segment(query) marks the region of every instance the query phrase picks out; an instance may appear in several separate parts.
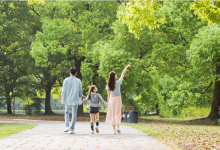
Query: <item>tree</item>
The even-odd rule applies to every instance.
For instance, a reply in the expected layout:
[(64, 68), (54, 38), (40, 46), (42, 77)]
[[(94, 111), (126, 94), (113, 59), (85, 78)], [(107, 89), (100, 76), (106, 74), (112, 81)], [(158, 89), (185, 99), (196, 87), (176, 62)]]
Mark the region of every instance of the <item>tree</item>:
[[(0, 4), (0, 11), (1, 17), (0, 22), (3, 26), (0, 26), (1, 33), (0, 44), (1, 42), (0, 51), (1, 55), (0, 56), (0, 85), (4, 91), (3, 94), (7, 102), (7, 112), (12, 114), (11, 107), (11, 101), (14, 95), (12, 94), (15, 88), (22, 83), (17, 82), (17, 79), (26, 74), (26, 69), (28, 64), (26, 61), (29, 56), (28, 52), (30, 49), (31, 37), (34, 33), (37, 26), (34, 22), (38, 20), (34, 16), (30, 14), (29, 9), (30, 6), (25, 2), (6, 2), (2, 1)], [(2, 23), (3, 20), (3, 25)]]
[[(64, 74), (66, 75), (68, 72), (67, 64), (70, 65), (73, 62), (68, 59), (72, 56), (64, 55), (66, 54), (69, 47), (70, 42), (69, 41), (71, 38), (73, 33), (71, 28), (62, 21), (62, 20), (57, 19), (55, 20), (45, 20), (44, 19), (42, 28), (43, 30), (42, 32), (38, 31), (36, 35), (35, 40), (32, 44), (30, 53), (31, 55), (35, 60), (36, 64), (39, 67), (38, 74), (36, 70), (35, 73), (35, 77), (38, 78), (41, 86), (45, 91), (45, 114), (51, 114), (53, 113), (51, 109), (50, 102), (51, 91), (56, 82), (59, 78), (61, 76)], [(70, 61), (66, 64), (65, 62), (67, 61), (69, 60)]]
[(203, 74), (207, 75), (207, 79), (211, 82), (215, 82), (213, 99), (211, 109), (211, 111), (208, 117), (208, 118), (215, 119), (219, 117), (218, 113), (218, 109), (220, 106), (220, 98), (219, 100), (220, 93), (219, 91), (220, 87), (220, 83), (219, 79), (220, 73), (220, 57), (219, 50), (220, 44), (219, 42), (220, 38), (219, 34), (220, 32), (218, 23), (214, 25), (211, 25), (203, 28), (199, 30), (199, 32), (195, 37), (192, 43), (191, 44), (190, 49), (188, 52), (188, 57), (190, 61), (193, 65), (195, 70), (196, 70), (202, 74)]
[[(159, 71), (153, 75), (156, 75), (163, 80), (158, 80), (158, 86), (154, 88), (158, 89), (157, 96), (159, 98), (164, 98), (165, 103), (162, 101), (160, 102), (162, 106), (166, 103), (169, 110), (171, 110), (173, 115), (177, 115), (180, 109), (189, 105), (198, 103), (205, 92), (207, 92), (206, 87), (210, 88), (212, 85), (207, 79), (207, 75), (200, 74), (200, 72), (196, 72), (191, 64), (187, 59), (187, 53), (186, 53), (189, 48), (194, 35), (197, 34), (199, 29), (207, 24), (206, 22), (199, 20), (193, 13), (195, 12), (188, 10), (192, 2), (162, 2), (160, 6), (152, 11), (155, 16), (161, 16), (158, 18), (162, 18), (166, 19), (160, 24), (158, 24), (152, 33), (150, 39), (152, 43), (152, 50), (148, 53), (149, 57), (148, 61), (153, 63), (149, 68), (155, 68)], [(131, 3), (123, 8), (122, 6), (118, 15), (122, 22), (127, 24), (129, 28), (129, 31), (134, 33), (136, 37), (140, 37), (139, 40), (141, 40), (142, 36), (145, 37), (148, 32), (147, 28), (150, 28), (152, 22), (148, 20), (138, 17), (137, 21), (132, 22), (127, 20), (126, 14), (121, 16), (121, 12), (126, 13), (128, 12), (127, 16), (132, 17), (143, 15), (149, 15), (147, 14), (140, 13), (141, 11), (130, 8), (141, 7), (145, 7), (144, 3), (140, 1), (139, 3)], [(170, 89), (168, 84), (163, 84), (169, 82), (171, 81), (175, 84), (174, 88)], [(141, 26), (143, 28), (134, 28), (134, 32), (129, 27)], [(164, 14), (163, 18), (160, 14)], [(169, 80), (165, 79), (168, 78)]]
[[(149, 105), (154, 105), (158, 108), (159, 103), (159, 109), (167, 109), (171, 110), (173, 115), (178, 115), (181, 109), (190, 105), (197, 105), (201, 98), (205, 96), (204, 89), (211, 83), (204, 82), (205, 77), (195, 71), (191, 65), (187, 60), (187, 56), (186, 52), (189, 48), (193, 37), (201, 27), (205, 26), (207, 23), (198, 19), (189, 8), (191, 3), (187, 2), (164, 2), (162, 7), (160, 9), (160, 13), (164, 14), (166, 19), (164, 24), (161, 24), (159, 28), (152, 30), (146, 28), (142, 29), (139, 40), (135, 39), (123, 25), (119, 26), (120, 22), (114, 27), (116, 36), (112, 42), (106, 42), (112, 45), (104, 50), (112, 50), (106, 56), (113, 54), (115, 50), (120, 49), (120, 52), (125, 51), (133, 57), (132, 58), (138, 62), (138, 67), (143, 69), (149, 75), (146, 77), (154, 82), (148, 82), (147, 86), (151, 86), (151, 91), (149, 91), (148, 97), (142, 97), (141, 100)], [(141, 84), (137, 86), (141, 88), (134, 92), (149, 89)], [(172, 89), (169, 82), (175, 83)], [(142, 96), (147, 94), (143, 93), (139, 94)], [(108, 60), (106, 65), (110, 63)], [(169, 104), (165, 108), (165, 104)], [(122, 64), (119, 62), (115, 64)], [(146, 78), (140, 81), (146, 80)]]
[[(92, 44), (99, 40), (99, 38), (108, 37), (110, 32), (110, 25), (112, 20), (116, 19), (116, 15), (115, 17), (117, 6), (117, 2), (61, 2), (48, 2), (44, 5), (32, 5), (33, 9), (36, 15), (40, 15), (42, 19), (43, 25), (42, 27), (43, 31), (36, 34), (35, 42), (32, 45), (32, 49), (31, 54), (35, 60), (37, 65), (44, 67), (48, 67), (54, 71), (50, 75), (56, 75), (56, 77), (50, 85), (53, 86), (57, 78), (61, 86), (62, 84), (62, 79), (57, 77), (61, 76), (65, 78), (68, 74), (65, 72), (70, 68), (66, 68), (66, 66), (75, 66), (77, 70), (77, 77), (82, 80), (82, 75), (80, 70), (81, 64), (84, 60), (91, 49)], [(83, 112), (83, 108), (81, 105), (78, 110), (78, 113), (80, 116)], [(111, 9), (116, 11), (107, 11)], [(37, 8), (38, 12), (34, 9)], [(55, 58), (59, 57), (59, 59)]]

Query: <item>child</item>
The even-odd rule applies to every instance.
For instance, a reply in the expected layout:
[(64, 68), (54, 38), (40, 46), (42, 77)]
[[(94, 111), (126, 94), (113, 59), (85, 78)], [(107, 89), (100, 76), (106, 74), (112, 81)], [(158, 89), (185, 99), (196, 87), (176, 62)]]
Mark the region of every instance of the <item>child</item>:
[(109, 104), (105, 102), (102, 98), (100, 94), (96, 93), (98, 90), (95, 85), (91, 85), (93, 86), (90, 86), (89, 90), (89, 94), (87, 95), (86, 99), (82, 101), (82, 104), (87, 105), (88, 100), (90, 99), (90, 106), (89, 110), (91, 122), (91, 134), (94, 134), (94, 115), (96, 119), (96, 126), (95, 128), (97, 133), (99, 133), (99, 127), (98, 129), (99, 123), (99, 102), (101, 102), (101, 107), (106, 106)]

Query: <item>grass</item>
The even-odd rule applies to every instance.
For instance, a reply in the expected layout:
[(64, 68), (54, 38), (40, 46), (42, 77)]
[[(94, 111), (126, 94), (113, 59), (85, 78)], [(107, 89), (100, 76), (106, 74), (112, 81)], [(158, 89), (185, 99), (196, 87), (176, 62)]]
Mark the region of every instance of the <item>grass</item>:
[(150, 116), (139, 116), (139, 118), (146, 119), (156, 119), (161, 117), (154, 115)]
[(179, 118), (167, 119), (163, 118), (161, 119), (157, 119), (160, 117), (151, 116), (149, 117), (143, 117), (146, 119), (146, 120), (137, 124), (123, 124), (134, 128), (135, 128), (153, 137), (166, 144), (174, 149), (178, 150), (183, 149), (193, 149), (191, 150), (202, 149), (209, 150), (220, 149), (220, 138), (219, 125), (216, 125), (214, 121), (209, 120), (205, 119), (191, 121), (189, 120), (193, 118), (183, 118), (185, 119)]
[(161, 117), (157, 115), (154, 115), (150, 116), (139, 116), (139, 118), (144, 119), (153, 119), (168, 120), (178, 120), (176, 121), (181, 120), (188, 120), (199, 119), (199, 117), (192, 117), (194, 116), (188, 117), (183, 117), (169, 118), (161, 118)]
[(19, 133), (17, 132), (25, 131), (25, 130), (34, 128), (34, 127), (38, 125), (34, 124), (26, 124), (10, 123), (0, 123), (0, 139), (11, 135), (14, 134)]

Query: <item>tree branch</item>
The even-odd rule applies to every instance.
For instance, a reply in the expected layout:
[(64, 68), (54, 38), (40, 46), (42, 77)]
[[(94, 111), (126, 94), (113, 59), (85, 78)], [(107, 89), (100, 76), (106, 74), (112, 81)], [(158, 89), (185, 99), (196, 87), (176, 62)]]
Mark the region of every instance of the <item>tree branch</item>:
[(212, 86), (213, 82), (212, 81), (208, 87), (207, 87), (205, 91), (200, 94), (203, 94)]
[(56, 7), (54, 7), (52, 13), (52, 21), (55, 13)]
[(36, 12), (33, 6), (32, 6), (31, 10), (37, 15), (40, 16), (39, 13)]

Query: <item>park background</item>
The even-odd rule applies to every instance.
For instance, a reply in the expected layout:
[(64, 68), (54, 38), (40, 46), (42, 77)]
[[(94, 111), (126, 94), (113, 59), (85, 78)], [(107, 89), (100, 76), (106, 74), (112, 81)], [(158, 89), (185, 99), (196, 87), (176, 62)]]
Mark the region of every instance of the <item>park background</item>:
[[(64, 107), (60, 102), (60, 95), (62, 88), (63, 80), (69, 76), (69, 67), (77, 67), (77, 77), (82, 80), (84, 99), (88, 93), (89, 86), (95, 84), (103, 99), (107, 102), (107, 92), (105, 88), (109, 72), (114, 70), (119, 78), (126, 65), (130, 63), (132, 67), (127, 70), (121, 89), (123, 106), (134, 106), (139, 115), (139, 124), (125, 124), (142, 131), (176, 149), (220, 149), (219, 119), (220, 93), (220, 54), (219, 50), (220, 42), (220, 2), (216, 1), (100, 1), (46, 1), (42, 0), (36, 1), (31, 0), (27, 1), (0, 1), (0, 118), (21, 118), (51, 120), (64, 120)], [(20, 127), (13, 124), (4, 124), (0, 123), (1, 138), (17, 132)], [(88, 106), (79, 106), (77, 121), (89, 121)], [(106, 107), (101, 109), (100, 121), (105, 121)]]
[[(125, 66), (131, 62), (132, 68), (128, 70), (121, 88), (123, 102), (123, 106), (135, 106), (135, 110), (139, 112), (139, 116), (146, 115), (150, 112), (155, 113), (161, 117), (184, 117), (188, 116), (218, 118), (219, 94), (219, 31), (219, 2), (196, 2), (178, 1), (174, 2), (164, 1), (136, 1), (132, 2), (112, 1), (85, 1), (81, 2), (75, 1), (59, 1), (55, 2), (45, 1), (13, 1), (9, 2), (1, 1), (0, 6), (0, 54), (0, 85), (1, 89), (0, 112), (11, 114), (14, 109), (14, 113), (39, 114), (47, 114), (62, 113), (63, 107), (60, 103), (60, 96), (63, 80), (70, 75), (68, 69), (72, 66), (77, 68), (77, 77), (82, 80), (84, 97), (88, 94), (89, 85), (95, 84), (103, 98), (107, 99), (105, 87), (109, 72), (113, 70), (120, 76)], [(83, 107), (79, 106), (78, 115), (83, 115)], [(84, 112), (88, 110), (88, 106), (84, 106)]]

